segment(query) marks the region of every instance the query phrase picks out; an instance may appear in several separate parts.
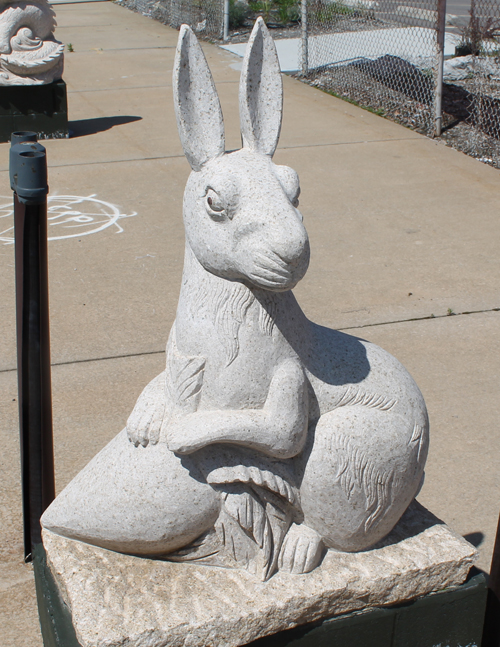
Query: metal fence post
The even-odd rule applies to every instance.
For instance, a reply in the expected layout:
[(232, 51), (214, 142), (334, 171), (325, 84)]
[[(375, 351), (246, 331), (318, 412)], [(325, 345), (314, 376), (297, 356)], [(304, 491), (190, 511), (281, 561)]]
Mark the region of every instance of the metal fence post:
[(223, 41), (226, 42), (229, 40), (229, 0), (224, 0), (223, 21)]
[(435, 135), (440, 137), (442, 129), (442, 102), (443, 80), (444, 53), (446, 18), (446, 0), (438, 0), (437, 19), (437, 70), (434, 109), (435, 113)]
[(308, 41), (307, 0), (301, 0), (301, 72), (305, 77), (308, 73)]
[(11, 187), (14, 192), (14, 207), (18, 380), (24, 533), (25, 561), (31, 561), (35, 546), (41, 543), (40, 517), (55, 496), (53, 448), (48, 295), (47, 233), (47, 169), (45, 148), (36, 142), (36, 135), (32, 133), (14, 133), (11, 140), (10, 159), (10, 173)]

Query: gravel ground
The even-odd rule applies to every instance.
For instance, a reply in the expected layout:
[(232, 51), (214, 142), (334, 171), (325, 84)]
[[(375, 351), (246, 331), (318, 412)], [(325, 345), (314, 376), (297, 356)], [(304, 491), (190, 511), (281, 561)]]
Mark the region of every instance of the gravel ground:
[(466, 154), (492, 166), (500, 169), (500, 144), (498, 140), (479, 131), (463, 121), (450, 128), (444, 130), (440, 138), (436, 138), (442, 141), (447, 145), (461, 151)]
[(414, 129), (423, 134), (428, 134), (432, 127), (432, 116), (429, 107), (423, 103), (410, 99), (402, 93), (388, 87), (360, 71), (357, 67), (353, 65), (333, 70), (328, 70), (315, 74), (308, 78), (300, 79), (311, 85), (368, 109), (382, 116)]
[[(352, 102), (427, 136), (434, 137), (435, 126), (433, 106), (434, 96), (434, 81), (431, 71), (424, 72), (412, 64), (392, 56), (386, 56), (376, 61), (359, 61), (341, 68), (321, 70), (306, 78), (296, 75), (300, 80)], [(479, 75), (463, 80), (443, 84), (443, 97), (442, 134), (437, 140), (483, 162), (500, 169), (500, 82)], [(395, 23), (385, 20), (375, 19), (365, 15), (340, 18), (332, 25), (311, 24), (308, 31), (312, 35), (395, 27)], [(276, 39), (300, 37), (301, 31), (300, 24), (287, 27), (270, 24), (271, 34)], [(230, 41), (234, 43), (247, 42), (253, 24), (249, 22), (244, 28), (230, 34)]]
[(500, 169), (500, 81), (479, 76), (460, 81), (456, 81), (452, 84), (446, 84), (444, 89), (443, 108), (445, 112), (445, 127), (440, 138), (447, 144), (492, 166)]

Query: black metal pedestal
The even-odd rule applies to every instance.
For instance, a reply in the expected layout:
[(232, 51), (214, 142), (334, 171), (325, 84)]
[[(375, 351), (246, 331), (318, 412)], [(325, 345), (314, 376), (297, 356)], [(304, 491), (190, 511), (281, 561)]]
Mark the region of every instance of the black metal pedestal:
[(66, 85), (63, 79), (46, 85), (18, 86), (3, 86), (0, 90), (0, 142), (10, 141), (10, 134), (15, 131), (32, 131), (37, 133), (39, 139), (56, 138), (68, 138), (68, 117)]

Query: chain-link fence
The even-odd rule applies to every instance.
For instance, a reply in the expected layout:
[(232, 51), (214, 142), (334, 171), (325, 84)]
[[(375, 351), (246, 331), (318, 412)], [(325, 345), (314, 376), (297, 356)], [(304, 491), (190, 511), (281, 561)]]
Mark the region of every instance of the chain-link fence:
[[(444, 110), (467, 124), (470, 128), (463, 132), (461, 149), (477, 158), (500, 168), (500, 3), (496, 0), (471, 0), (469, 16), (459, 30), (459, 38), (456, 51), (457, 57), (446, 61), (444, 67), (445, 95)], [(448, 93), (452, 94), (453, 102), (445, 100)], [(456, 110), (457, 104), (462, 110)]]
[(444, 38), (444, 22), (445, 0), (230, 0), (226, 3), (222, 0), (122, 0), (134, 9), (176, 27), (186, 22), (202, 37), (221, 39), (224, 35), (224, 13), (226, 9), (226, 28), (230, 29), (231, 42), (247, 38), (256, 15), (263, 15), (275, 38), (296, 38), (301, 76), (310, 83), (369, 108), (426, 134), (434, 134), (439, 127), (441, 93), (438, 75), (440, 55), (439, 34)]
[(307, 0), (307, 24), (303, 21), (302, 74), (311, 84), (336, 94), (429, 135), (434, 134), (440, 113), (441, 96), (439, 78), (440, 60), (439, 33), (444, 39), (444, 3), (435, 0)]
[(197, 34), (208, 38), (219, 39), (223, 38), (224, 12), (224, 0), (124, 0), (120, 3), (143, 14), (179, 29), (182, 24), (189, 24)]

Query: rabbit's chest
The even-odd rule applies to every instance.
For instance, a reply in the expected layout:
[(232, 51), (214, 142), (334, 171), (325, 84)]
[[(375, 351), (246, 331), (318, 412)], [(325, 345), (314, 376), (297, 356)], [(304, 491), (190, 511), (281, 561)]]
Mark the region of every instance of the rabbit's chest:
[(239, 332), (237, 347), (226, 348), (214, 344), (207, 354), (200, 409), (254, 409), (263, 407), (268, 394), (270, 383), (277, 366), (290, 354), (290, 348), (275, 336), (262, 334), (260, 330), (250, 326), (242, 326)]
[(182, 353), (191, 356), (201, 357), (205, 360), (199, 405), (198, 410), (231, 409), (254, 409), (263, 407), (267, 397), (271, 380), (278, 365), (285, 359), (293, 355), (293, 351), (276, 328), (258, 317), (260, 312), (256, 309), (247, 315), (244, 321), (235, 326), (230, 319), (216, 326), (206, 321), (192, 321), (188, 331), (185, 326), (177, 326), (177, 337)]
[(238, 308), (239, 299), (227, 298), (226, 302), (232, 307), (210, 309), (208, 302), (196, 311), (191, 307), (179, 311), (176, 323), (176, 337), (179, 350), (187, 356), (203, 358), (204, 368), (198, 410), (258, 409), (264, 406), (272, 379), (277, 367), (285, 360), (296, 355), (276, 324), (278, 306), (269, 299), (264, 308), (256, 298), (248, 307)]

